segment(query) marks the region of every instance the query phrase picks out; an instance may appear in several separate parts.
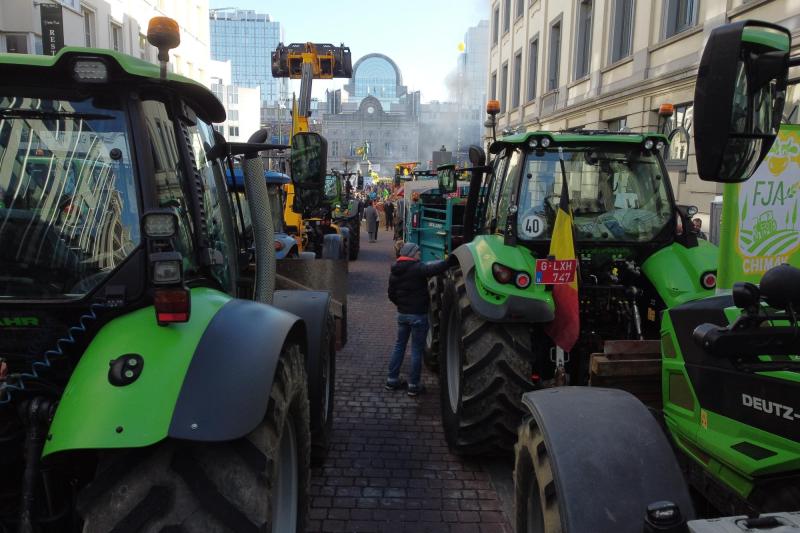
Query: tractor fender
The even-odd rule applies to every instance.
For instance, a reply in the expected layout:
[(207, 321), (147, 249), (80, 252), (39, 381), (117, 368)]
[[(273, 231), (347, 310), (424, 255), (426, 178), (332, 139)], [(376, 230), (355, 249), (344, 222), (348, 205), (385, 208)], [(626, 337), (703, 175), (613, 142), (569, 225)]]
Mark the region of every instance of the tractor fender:
[[(492, 302), (482, 296), (479, 287), (481, 280), (476, 280), (477, 271), (474, 257), (479, 253), (472, 242), (458, 247), (452, 253), (458, 260), (465, 283), (466, 292), (473, 310), (484, 320), (495, 322), (512, 322), (539, 323), (552, 321), (554, 317), (554, 306), (551, 293), (532, 289), (530, 295), (508, 294), (500, 301)], [(517, 288), (513, 290), (520, 292)]]
[(640, 401), (626, 391), (589, 387), (559, 387), (529, 392), (523, 395), (523, 403), (530, 411), (532, 418), (528, 423), (535, 424), (542, 433), (545, 449), (536, 451), (549, 457), (560, 512), (562, 532), (591, 531), (597, 533), (641, 533), (648, 504), (667, 500), (678, 505), (685, 519), (693, 519), (694, 511), (689, 492), (671, 446), (656, 419)]
[[(305, 363), (308, 376), (308, 385), (310, 404), (313, 406), (321, 403), (320, 399), (325, 393), (324, 383), (319, 383), (321, 375), (318, 369), (323, 356), (323, 350), (328, 349), (325, 345), (324, 332), (330, 310), (331, 294), (325, 291), (276, 290), (273, 305), (278, 308), (301, 318), (307, 327), (305, 332), (307, 348)], [(312, 410), (311, 416), (312, 434), (321, 427), (320, 412)]]
[(169, 430), (169, 437), (198, 441), (221, 441), (237, 439), (250, 433), (263, 419), (266, 413), (277, 363), (287, 338), (296, 342), (306, 349), (305, 325), (298, 317), (276, 307), (247, 300), (234, 299), (223, 307), (209, 324), (196, 349), (176, 402)]
[[(55, 412), (43, 455), (69, 450), (129, 448), (148, 446), (170, 437), (192, 440), (227, 440), (244, 436), (261, 421), (266, 410), (276, 364), (285, 340), (290, 338), (305, 348), (306, 343), (304, 325), (298, 317), (267, 305), (235, 299), (213, 289), (193, 288), (189, 322), (158, 327), (153, 306), (137, 309), (111, 320), (96, 333), (76, 365)], [(124, 383), (114, 382), (111, 372), (114, 361), (136, 360), (136, 378)]]

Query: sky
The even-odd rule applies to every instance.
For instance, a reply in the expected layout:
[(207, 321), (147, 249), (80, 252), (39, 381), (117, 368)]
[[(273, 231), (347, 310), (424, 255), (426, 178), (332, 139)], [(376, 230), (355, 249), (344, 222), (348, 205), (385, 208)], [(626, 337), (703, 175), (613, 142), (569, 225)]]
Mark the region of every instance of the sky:
[[(209, 0), (210, 8), (236, 7), (269, 14), (271, 19), (283, 23), (286, 44), (294, 42), (324, 42), (336, 45), (342, 43), (350, 47), (354, 64), (362, 56), (371, 53), (382, 53), (393, 59), (399, 67), (403, 77), (403, 83), (411, 91), (420, 90), (424, 102), (434, 100), (447, 101), (449, 96), (445, 84), (445, 76), (455, 69), (461, 43), (468, 28), (489, 17), (489, 0), (279, 0)], [(322, 98), (326, 89), (340, 88), (346, 80), (314, 80), (313, 95)], [(300, 90), (297, 82), (294, 91)]]

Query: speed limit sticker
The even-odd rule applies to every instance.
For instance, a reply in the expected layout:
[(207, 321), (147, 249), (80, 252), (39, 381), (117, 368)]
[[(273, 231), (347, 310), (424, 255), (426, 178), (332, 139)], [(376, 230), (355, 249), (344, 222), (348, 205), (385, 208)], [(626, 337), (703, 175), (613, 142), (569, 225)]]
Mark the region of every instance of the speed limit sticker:
[(545, 229), (545, 222), (542, 217), (535, 215), (527, 215), (522, 221), (521, 228), (521, 232), (524, 237), (537, 237), (544, 233)]

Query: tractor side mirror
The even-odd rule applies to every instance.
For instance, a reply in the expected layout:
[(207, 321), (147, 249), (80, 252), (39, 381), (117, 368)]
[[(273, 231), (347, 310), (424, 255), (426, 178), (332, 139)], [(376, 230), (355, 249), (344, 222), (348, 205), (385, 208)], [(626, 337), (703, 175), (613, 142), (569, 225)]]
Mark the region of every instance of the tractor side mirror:
[(479, 146), (473, 145), (469, 147), (468, 152), (469, 161), (473, 167), (480, 167), (486, 165), (486, 154), (484, 150)]
[(299, 207), (296, 211), (303, 212), (319, 207), (324, 201), (327, 161), (327, 141), (317, 133), (309, 132), (296, 133), (292, 138), (290, 159), (291, 165), (291, 178), (295, 188), (295, 198), (294, 207)]
[(437, 168), (437, 175), (439, 188), (442, 194), (451, 193), (455, 191), (457, 187), (457, 178), (455, 170), (455, 165), (442, 165)]
[(743, 21), (722, 26), (712, 31), (700, 62), (695, 91), (694, 108), (695, 144), (699, 176), (702, 180), (727, 183), (747, 181), (768, 152), (776, 137), (784, 106), (788, 73), (791, 36), (788, 30), (779, 26), (759, 21)]

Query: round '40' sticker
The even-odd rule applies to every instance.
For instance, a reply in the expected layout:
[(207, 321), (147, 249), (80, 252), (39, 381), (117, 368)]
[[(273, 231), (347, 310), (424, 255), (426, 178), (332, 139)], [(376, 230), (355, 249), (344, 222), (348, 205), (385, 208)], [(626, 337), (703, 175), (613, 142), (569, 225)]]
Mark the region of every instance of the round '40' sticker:
[(520, 232), (524, 237), (533, 238), (540, 236), (544, 233), (546, 224), (544, 218), (537, 215), (527, 215), (522, 220), (520, 226)]

